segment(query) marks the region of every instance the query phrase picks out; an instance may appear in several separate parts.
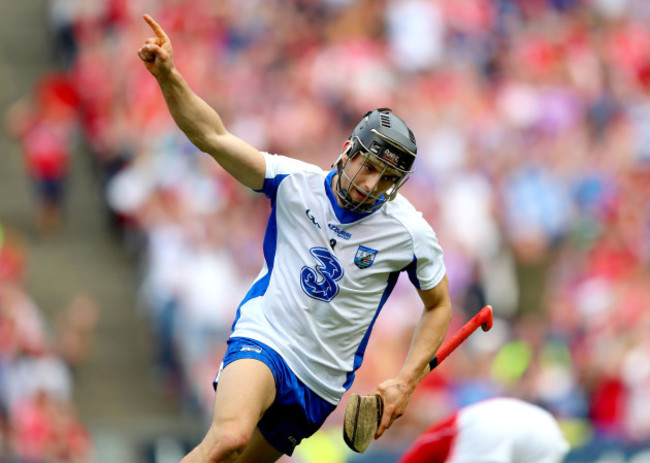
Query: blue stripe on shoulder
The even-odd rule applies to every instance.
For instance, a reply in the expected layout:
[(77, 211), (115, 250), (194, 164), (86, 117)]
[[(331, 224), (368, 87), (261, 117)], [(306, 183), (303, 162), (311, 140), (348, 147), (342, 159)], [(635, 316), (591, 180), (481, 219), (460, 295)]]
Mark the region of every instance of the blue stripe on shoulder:
[(260, 191), (265, 194), (267, 198), (271, 199), (274, 203), (277, 191), (280, 184), (289, 174), (281, 174), (271, 178), (265, 178), (263, 186)]
[(404, 269), (407, 273), (409, 278), (412, 283), (418, 290), (421, 289), (420, 286), (419, 280), (417, 276), (417, 258), (414, 254), (413, 259), (413, 261), (406, 267)]

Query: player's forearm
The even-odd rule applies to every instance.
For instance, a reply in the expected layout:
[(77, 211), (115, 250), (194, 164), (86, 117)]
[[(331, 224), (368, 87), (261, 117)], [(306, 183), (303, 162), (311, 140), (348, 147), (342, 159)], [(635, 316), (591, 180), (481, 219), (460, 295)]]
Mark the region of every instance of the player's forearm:
[(228, 133), (220, 117), (214, 109), (194, 93), (182, 76), (177, 70), (173, 69), (163, 77), (158, 77), (158, 81), (171, 115), (177, 125), (197, 148), (210, 155), (227, 171), (237, 180), (246, 186), (256, 190), (262, 189), (265, 171), (265, 160), (259, 151), (239, 138)]
[(158, 78), (158, 82), (170, 113), (176, 124), (186, 135), (191, 142), (201, 150), (215, 156), (217, 148), (215, 141), (218, 137), (228, 135), (225, 127), (220, 117), (215, 110), (211, 107), (193, 91), (183, 77), (177, 70), (173, 69), (169, 74)]
[(425, 310), (415, 330), (410, 349), (405, 362), (398, 376), (413, 390), (429, 370), (429, 362), (435, 354), (442, 343), (446, 334), (451, 317), (451, 306), (447, 304), (444, 304)]

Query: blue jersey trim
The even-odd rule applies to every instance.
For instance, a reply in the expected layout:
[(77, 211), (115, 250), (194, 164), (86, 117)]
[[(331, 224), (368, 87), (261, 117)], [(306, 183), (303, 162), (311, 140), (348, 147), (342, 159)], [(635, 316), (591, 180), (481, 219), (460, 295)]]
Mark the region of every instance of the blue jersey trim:
[(274, 202), (278, 188), (280, 184), (289, 174), (281, 174), (271, 178), (265, 178), (264, 181), (263, 186), (261, 190), (256, 190), (263, 193), (270, 199)]
[(346, 380), (343, 386), (345, 390), (348, 390), (351, 386), (354, 380), (356, 370), (361, 366), (367, 345), (376, 320), (378, 316), (393, 290), (398, 280), (401, 271), (390, 272), (387, 284), (374, 317), (356, 352), (352, 371), (347, 374)]
[(236, 324), (241, 314), (241, 307), (250, 300), (264, 295), (269, 285), (274, 262), (277, 245), (277, 231), (276, 196), (278, 187), (281, 181), (288, 176), (286, 174), (279, 175), (271, 179), (265, 179), (262, 191), (265, 195), (271, 199), (272, 209), (268, 221), (263, 244), (263, 253), (267, 268), (267, 273), (253, 284), (240, 304), (237, 309), (236, 315), (230, 331), (234, 332)]
[(414, 254), (413, 259), (413, 261), (404, 269), (407, 273), (410, 280), (415, 287), (419, 290), (421, 289), (418, 277), (417, 276), (417, 258)]
[(346, 224), (354, 222), (375, 212), (377, 209), (368, 213), (363, 213), (351, 211), (340, 206), (337, 201), (336, 196), (331, 186), (333, 177), (337, 172), (335, 169), (328, 174), (325, 180), (325, 187), (328, 198), (338, 219), (341, 224)]

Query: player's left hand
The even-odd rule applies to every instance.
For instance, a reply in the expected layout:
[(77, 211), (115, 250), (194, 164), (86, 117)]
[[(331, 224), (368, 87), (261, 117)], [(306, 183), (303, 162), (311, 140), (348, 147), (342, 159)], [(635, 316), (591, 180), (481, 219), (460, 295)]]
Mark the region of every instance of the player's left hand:
[(375, 437), (377, 439), (392, 425), (395, 420), (403, 415), (407, 407), (413, 390), (405, 383), (396, 378), (392, 378), (383, 382), (374, 389), (372, 394), (378, 394), (382, 397), (384, 406), (382, 418)]

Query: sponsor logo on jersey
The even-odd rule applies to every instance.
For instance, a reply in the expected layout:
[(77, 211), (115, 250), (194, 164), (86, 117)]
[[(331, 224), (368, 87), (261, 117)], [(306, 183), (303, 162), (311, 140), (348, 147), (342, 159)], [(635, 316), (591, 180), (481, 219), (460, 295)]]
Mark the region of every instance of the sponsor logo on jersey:
[(332, 224), (328, 224), (329, 229), (335, 232), (337, 236), (338, 237), (343, 239), (348, 240), (351, 238), (351, 234), (343, 230), (342, 230), (337, 226)]
[(306, 265), (301, 269), (300, 280), (302, 290), (310, 297), (326, 302), (330, 302), (339, 292), (339, 286), (337, 282), (344, 276), (344, 269), (338, 261), (336, 257), (329, 252), (329, 250), (323, 247), (315, 247), (310, 249), (310, 252), (316, 260), (316, 264), (312, 267)]
[(364, 246), (360, 245), (357, 251), (354, 259), (354, 263), (358, 268), (363, 269), (370, 267), (374, 262), (378, 251)]
[(250, 345), (245, 345), (241, 347), (240, 351), (245, 352), (251, 352), (258, 353), (258, 354), (262, 352), (262, 348), (258, 346)]
[(318, 229), (321, 229), (321, 227), (317, 221), (316, 221), (315, 217), (311, 214), (310, 209), (307, 209), (305, 212), (307, 216), (312, 222), (314, 225), (318, 227)]

